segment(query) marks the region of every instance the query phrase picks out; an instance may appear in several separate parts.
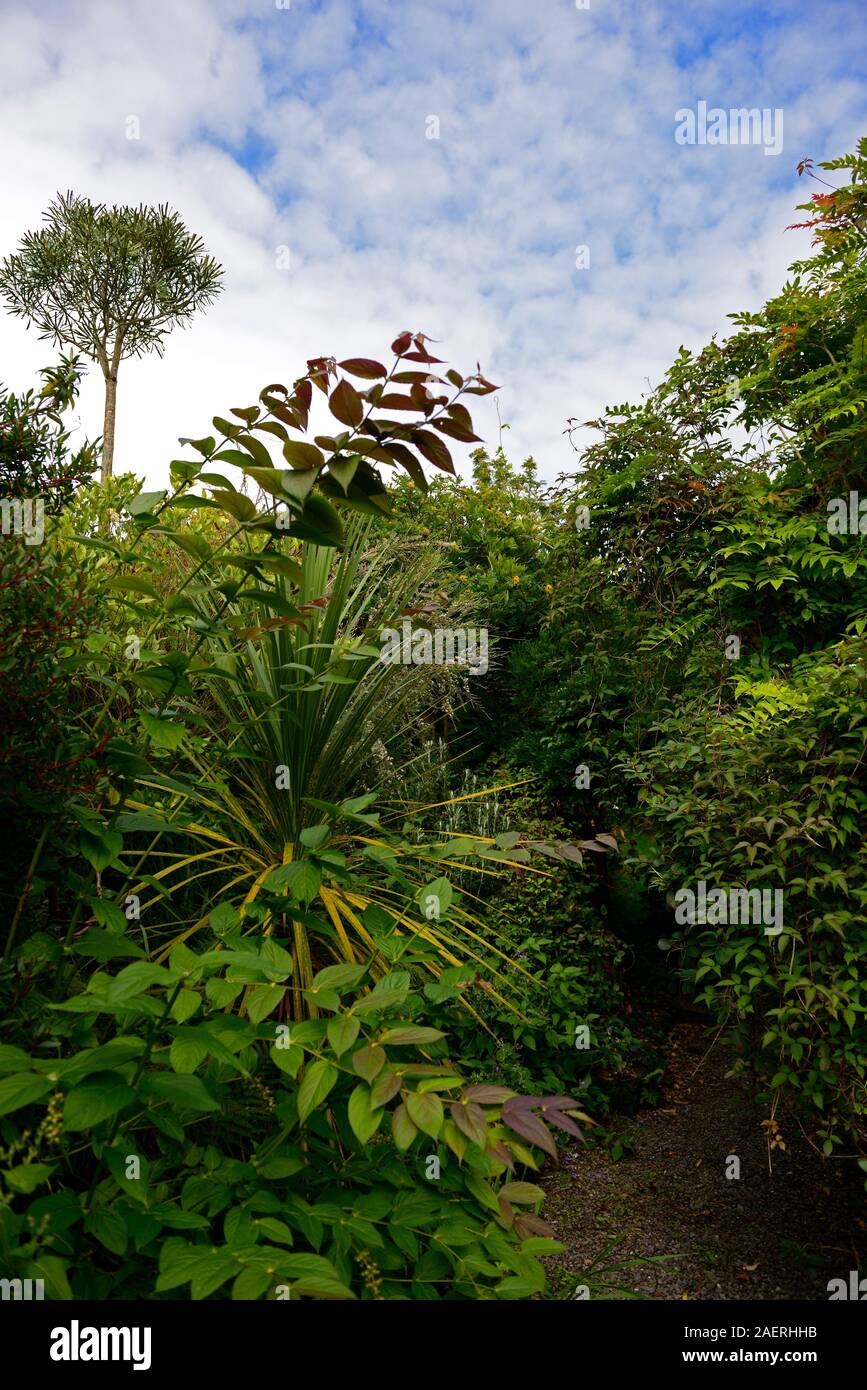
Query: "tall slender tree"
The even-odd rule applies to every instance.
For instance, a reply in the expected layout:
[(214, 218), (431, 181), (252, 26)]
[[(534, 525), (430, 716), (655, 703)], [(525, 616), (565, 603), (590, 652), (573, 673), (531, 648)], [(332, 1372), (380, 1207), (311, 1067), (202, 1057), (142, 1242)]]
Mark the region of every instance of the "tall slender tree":
[(222, 267), (205, 250), (202, 239), (187, 229), (178, 214), (164, 205), (154, 208), (97, 205), (70, 192), (56, 197), (44, 215), (45, 227), (25, 234), (17, 250), (0, 264), (0, 291), (10, 311), (36, 326), (41, 337), (60, 345), (70, 345), (98, 363), (106, 380), (102, 460), (102, 481), (111, 476), (114, 450), (118, 371), (122, 359), (155, 351), (162, 356), (166, 334), (175, 326), (185, 326), (197, 310), (210, 304), (222, 290)]

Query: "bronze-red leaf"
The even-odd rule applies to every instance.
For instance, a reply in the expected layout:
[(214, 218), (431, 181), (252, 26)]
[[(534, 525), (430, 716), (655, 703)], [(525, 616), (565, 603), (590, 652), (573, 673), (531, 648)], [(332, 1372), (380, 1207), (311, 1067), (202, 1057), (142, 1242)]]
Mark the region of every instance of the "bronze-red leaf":
[(463, 1097), (481, 1104), (498, 1104), (516, 1098), (514, 1092), (505, 1087), (491, 1083), (479, 1083), (469, 1087), (462, 1092)]
[(358, 393), (350, 383), (344, 379), (340, 381), (330, 396), (329, 405), (332, 414), (342, 423), (352, 428), (356, 428), (361, 422), (364, 416), (364, 405)]
[(444, 443), (437, 435), (425, 430), (413, 430), (412, 442), (422, 455), (435, 466), (453, 475), (455, 474), (455, 468), (450, 454)]
[(444, 384), (440, 378), (435, 377), (428, 373), (416, 370), (395, 373), (390, 380), (397, 384)]
[(424, 410), (423, 406), (414, 401), (411, 396), (390, 392), (382, 395), (376, 404), (382, 409), (415, 411)]
[(479, 1105), (471, 1103), (467, 1105), (456, 1102), (449, 1107), (451, 1116), (457, 1126), (469, 1140), (480, 1147), (484, 1147), (486, 1138), (486, 1124), (484, 1112)]
[(448, 420), (436, 420), (431, 422), (434, 427), (447, 436), (464, 443), (477, 442), (482, 442), (480, 437), (474, 434), (471, 430), (467, 430), (464, 426)]
[(405, 446), (397, 442), (390, 441), (382, 446), (391, 457), (393, 461), (403, 466), (417, 487), (423, 491), (427, 491), (428, 485), (423, 470), (419, 461)]
[(360, 358), (351, 358), (341, 361), (338, 365), (344, 370), (355, 376), (367, 379), (383, 378), (387, 376), (387, 371), (386, 367), (374, 359)]
[(519, 1137), (540, 1148), (553, 1157), (557, 1158), (557, 1149), (554, 1139), (540, 1118), (526, 1108), (509, 1109), (515, 1103), (507, 1102), (503, 1109), (502, 1119)]
[(514, 1227), (516, 1233), (523, 1239), (533, 1236), (541, 1236), (556, 1239), (556, 1233), (551, 1226), (534, 1213), (522, 1212), (516, 1216)]

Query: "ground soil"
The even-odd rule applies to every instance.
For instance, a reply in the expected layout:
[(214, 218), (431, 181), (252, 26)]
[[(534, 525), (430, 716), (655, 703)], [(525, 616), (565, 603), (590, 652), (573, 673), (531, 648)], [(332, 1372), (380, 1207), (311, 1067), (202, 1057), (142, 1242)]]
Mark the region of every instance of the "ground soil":
[[(609, 1148), (573, 1143), (544, 1181), (548, 1194), (543, 1214), (567, 1250), (550, 1262), (555, 1280), (558, 1265), (588, 1282), (591, 1297), (627, 1297), (611, 1284), (647, 1298), (707, 1300), (828, 1299), (827, 1281), (867, 1267), (867, 1214), (864, 1209), (862, 1177), (851, 1163), (826, 1160), (805, 1141), (794, 1122), (780, 1122), (785, 1149), (770, 1152), (762, 1122), (769, 1112), (754, 1107), (746, 1083), (727, 1076), (733, 1057), (721, 1042), (714, 1044), (702, 1022), (680, 1019), (668, 1031), (666, 1087), (658, 1107), (642, 1110), (614, 1126), (635, 1148), (616, 1162)], [(609, 1267), (618, 1260), (663, 1256), (673, 1258), (616, 1270)], [(740, 1158), (740, 1179), (726, 1178), (728, 1155)], [(608, 1244), (620, 1236), (619, 1244), (600, 1263), (609, 1270), (590, 1269)], [(569, 1277), (559, 1277), (560, 1289), (570, 1289)]]

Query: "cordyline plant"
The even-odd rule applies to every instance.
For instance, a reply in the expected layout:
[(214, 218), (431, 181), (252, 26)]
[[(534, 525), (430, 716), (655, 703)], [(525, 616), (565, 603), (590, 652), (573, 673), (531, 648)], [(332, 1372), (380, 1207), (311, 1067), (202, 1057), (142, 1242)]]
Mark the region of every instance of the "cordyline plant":
[(45, 227), (25, 234), (17, 251), (0, 264), (0, 290), (11, 312), (35, 324), (41, 338), (78, 349), (100, 365), (105, 382), (102, 482), (112, 475), (118, 371), (122, 359), (155, 351), (162, 356), (164, 338), (173, 327), (186, 324), (197, 310), (210, 304), (221, 291), (222, 268), (205, 250), (202, 240), (186, 228), (178, 214), (167, 207), (106, 207), (70, 193), (57, 196), (44, 215)]

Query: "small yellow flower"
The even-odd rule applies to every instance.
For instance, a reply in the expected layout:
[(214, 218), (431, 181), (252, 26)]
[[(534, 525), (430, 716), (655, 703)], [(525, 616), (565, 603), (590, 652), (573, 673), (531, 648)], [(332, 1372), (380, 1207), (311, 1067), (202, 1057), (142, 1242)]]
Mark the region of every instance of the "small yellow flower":
[(466, 574), (462, 574), (458, 576), (459, 582), (464, 583), (468, 582)]
[(519, 575), (516, 574), (512, 576), (512, 585), (514, 586), (519, 585), (521, 581)]
[(548, 594), (553, 594), (553, 586), (550, 584), (546, 584), (544, 587), (544, 591)]

